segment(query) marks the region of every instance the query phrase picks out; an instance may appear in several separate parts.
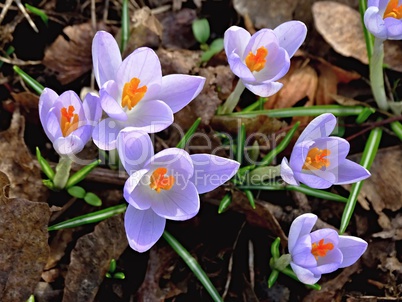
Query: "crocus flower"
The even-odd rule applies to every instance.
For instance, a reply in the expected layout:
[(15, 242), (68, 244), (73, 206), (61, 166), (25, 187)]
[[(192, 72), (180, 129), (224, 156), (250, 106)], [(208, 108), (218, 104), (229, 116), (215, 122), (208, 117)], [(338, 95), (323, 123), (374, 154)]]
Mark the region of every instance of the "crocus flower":
[(346, 158), (350, 148), (349, 144), (345, 139), (337, 137), (329, 137), (336, 125), (336, 119), (333, 114), (327, 113), (319, 116), (312, 120), (302, 133), (296, 142), (289, 161), (284, 157), (281, 164), (281, 176), (284, 181), (292, 185), (297, 185), (301, 182), (312, 188), (322, 189), (327, 188), (334, 184), (347, 184), (356, 182), (367, 178), (371, 175), (364, 167), (347, 159)]
[(357, 237), (340, 235), (335, 230), (327, 228), (321, 229), (311, 232), (317, 220), (317, 216), (308, 212), (296, 218), (291, 225), (288, 238), (288, 246), (291, 257), (290, 265), (300, 281), (306, 284), (314, 284), (320, 279), (322, 274), (330, 273), (340, 268), (344, 268), (353, 264), (358, 260), (365, 251), (367, 247), (367, 242)]
[(251, 36), (249, 32), (242, 28), (236, 26), (232, 26), (224, 33), (224, 46), (230, 67), (233, 73), (238, 76), (246, 88), (247, 88), (255, 94), (264, 97), (270, 96), (280, 90), (283, 84), (276, 82), (288, 72), (290, 65), (290, 59), (301, 45), (305, 39), (307, 33), (307, 29), (304, 23), (297, 21), (289, 21), (280, 25), (273, 30), (269, 29), (261, 29)]
[(39, 115), (44, 131), (53, 144), (54, 149), (62, 156), (71, 155), (80, 152), (91, 137), (92, 130), (99, 121), (102, 114), (102, 110), (99, 103), (98, 97), (92, 94), (87, 94), (83, 102), (80, 99), (76, 93), (72, 91), (67, 91), (59, 95), (51, 89), (45, 88), (40, 97), (39, 102)]
[(156, 53), (151, 48), (143, 47), (137, 49), (122, 61), (119, 48), (113, 36), (106, 32), (98, 31), (93, 40), (92, 49), (94, 72), (100, 91), (101, 104), (103, 109), (109, 117), (101, 121), (94, 130), (93, 137), (95, 144), (102, 149), (107, 150), (116, 149), (116, 139), (119, 131), (127, 127), (135, 127), (150, 133), (161, 131), (173, 123), (173, 114), (181, 109), (197, 96), (202, 89), (205, 81), (203, 77), (178, 74), (162, 76), (161, 65)]
[(207, 154), (189, 155), (186, 151), (176, 148), (168, 148), (154, 155), (152, 143), (147, 133), (133, 128), (124, 128), (118, 137), (117, 148), (123, 166), (130, 175), (124, 186), (124, 197), (129, 204), (125, 216), (125, 228), (129, 244), (135, 251), (144, 252), (151, 248), (161, 236), (164, 230), (167, 219), (179, 221), (190, 219), (198, 213), (200, 206), (199, 194), (211, 191), (231, 178), (238, 171), (239, 163), (229, 159)]
[(402, 39), (402, 0), (368, 0), (368, 7), (364, 15), (364, 22), (367, 29), (376, 37), (382, 40), (390, 39), (393, 40), (397, 40)]

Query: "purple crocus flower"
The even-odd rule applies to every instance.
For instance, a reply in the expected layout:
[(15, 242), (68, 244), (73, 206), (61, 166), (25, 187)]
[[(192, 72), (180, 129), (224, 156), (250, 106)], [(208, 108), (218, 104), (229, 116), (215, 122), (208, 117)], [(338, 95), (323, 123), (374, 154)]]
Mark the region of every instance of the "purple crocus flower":
[(301, 45), (305, 39), (307, 32), (305, 24), (299, 21), (289, 21), (280, 25), (273, 30), (269, 29), (261, 29), (251, 36), (249, 32), (240, 27), (232, 26), (224, 33), (224, 46), (230, 67), (233, 73), (238, 76), (246, 88), (247, 88), (255, 94), (264, 97), (268, 97), (280, 90), (283, 84), (276, 82), (288, 72), (290, 65), (290, 59)]
[(367, 29), (376, 37), (382, 40), (390, 39), (391, 40), (397, 40), (402, 39), (402, 0), (368, 0), (368, 7), (364, 15), (364, 22)]
[(137, 49), (122, 61), (120, 50), (113, 36), (106, 32), (98, 31), (93, 40), (92, 49), (94, 72), (100, 91), (101, 104), (103, 109), (109, 117), (101, 121), (94, 130), (93, 137), (95, 144), (102, 149), (107, 150), (116, 149), (116, 139), (119, 131), (126, 127), (135, 127), (150, 133), (161, 131), (173, 123), (173, 114), (181, 109), (197, 96), (202, 89), (205, 81), (204, 77), (179, 74), (162, 76), (161, 65), (156, 53), (151, 48), (143, 47)]
[(365, 251), (367, 247), (367, 242), (357, 237), (340, 235), (335, 230), (327, 228), (322, 229), (311, 232), (317, 220), (317, 216), (308, 212), (296, 218), (291, 225), (288, 238), (288, 246), (291, 257), (290, 265), (300, 281), (306, 284), (314, 284), (320, 279), (322, 274), (330, 273), (340, 268), (344, 268), (353, 264), (358, 260)]
[(198, 213), (200, 206), (199, 194), (211, 191), (231, 178), (238, 171), (239, 163), (229, 159), (207, 154), (189, 155), (186, 151), (176, 148), (168, 148), (154, 155), (152, 143), (147, 133), (137, 129), (128, 127), (122, 130), (117, 140), (117, 149), (123, 165), (129, 175), (124, 187), (124, 197), (129, 204), (125, 216), (125, 228), (130, 247), (139, 252), (144, 252), (151, 248), (161, 236), (164, 230), (167, 219), (179, 221), (190, 219)]
[(337, 137), (329, 137), (336, 125), (336, 119), (333, 114), (327, 113), (319, 116), (312, 120), (302, 133), (296, 142), (289, 161), (284, 157), (281, 164), (281, 176), (284, 181), (292, 185), (298, 185), (302, 182), (312, 188), (323, 189), (328, 188), (334, 184), (346, 184), (353, 183), (367, 178), (371, 175), (365, 168), (345, 158), (349, 152), (350, 146), (345, 139)]
[(100, 120), (102, 113), (98, 97), (91, 94), (87, 94), (83, 102), (80, 99), (76, 93), (72, 91), (67, 91), (59, 95), (51, 89), (45, 88), (42, 93), (39, 100), (39, 115), (44, 131), (53, 144), (53, 146), (59, 155), (66, 156), (80, 152), (91, 137), (91, 134), (94, 127)]

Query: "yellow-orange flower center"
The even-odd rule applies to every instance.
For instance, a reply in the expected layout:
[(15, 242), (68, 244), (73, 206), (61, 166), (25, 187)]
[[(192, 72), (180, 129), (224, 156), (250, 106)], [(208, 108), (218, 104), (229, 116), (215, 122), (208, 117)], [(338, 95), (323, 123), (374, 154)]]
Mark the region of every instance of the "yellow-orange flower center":
[(333, 249), (334, 247), (334, 246), (331, 242), (324, 244), (324, 239), (322, 239), (317, 243), (312, 243), (311, 253), (312, 253), (317, 261), (318, 257), (325, 257), (327, 253)]
[(74, 113), (75, 109), (71, 104), (68, 108), (64, 107), (61, 110), (60, 126), (63, 136), (65, 137), (78, 128), (79, 116), (79, 115)]
[(402, 5), (398, 6), (398, 0), (391, 0), (389, 1), (383, 16), (384, 19), (388, 17), (390, 17), (398, 19), (402, 19)]
[(125, 83), (124, 88), (123, 86), (122, 99), (121, 104), (123, 108), (126, 107), (130, 110), (142, 99), (147, 91), (147, 86), (145, 85), (141, 87), (139, 87), (140, 79), (139, 79), (135, 77), (130, 80), (130, 82)]
[(175, 180), (174, 176), (165, 176), (167, 172), (167, 168), (161, 167), (156, 169), (155, 170), (151, 176), (151, 180), (150, 187), (157, 192), (160, 193), (161, 190), (170, 190), (174, 184)]
[(325, 157), (331, 154), (330, 150), (326, 149), (319, 149), (316, 147), (311, 149), (310, 149), (308, 153), (304, 164), (302, 168), (302, 169), (309, 170), (314, 170), (321, 169), (323, 166), (328, 167), (330, 166), (330, 161)]
[(268, 54), (268, 50), (263, 46), (262, 46), (257, 49), (257, 50), (256, 54), (254, 54), (250, 51), (245, 60), (245, 62), (247, 66), (252, 72), (257, 71), (257, 72), (263, 69), (266, 63), (266, 58)]

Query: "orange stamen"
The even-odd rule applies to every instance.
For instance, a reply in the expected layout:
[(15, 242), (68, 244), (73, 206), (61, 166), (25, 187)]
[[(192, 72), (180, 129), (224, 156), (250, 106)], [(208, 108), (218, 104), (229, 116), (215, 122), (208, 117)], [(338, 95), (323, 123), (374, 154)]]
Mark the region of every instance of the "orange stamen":
[(263, 69), (265, 65), (266, 62), (266, 58), (268, 54), (268, 50), (263, 46), (262, 46), (257, 49), (257, 51), (255, 55), (250, 51), (245, 60), (245, 62), (247, 66), (252, 72), (257, 71), (257, 72)]
[(78, 114), (74, 114), (75, 108), (71, 104), (68, 108), (64, 107), (61, 110), (61, 114), (60, 125), (63, 136), (65, 137), (78, 128), (79, 117)]
[(312, 247), (311, 252), (314, 256), (317, 261), (318, 257), (325, 257), (328, 252), (334, 248), (334, 246), (332, 243), (328, 243), (324, 244), (324, 239), (321, 239), (318, 243), (318, 245), (316, 242), (312, 244)]
[(330, 161), (326, 158), (325, 157), (331, 154), (330, 150), (326, 149), (320, 150), (322, 149), (315, 148), (311, 148), (308, 153), (304, 164), (302, 168), (302, 169), (311, 170), (321, 169), (323, 166), (328, 167), (330, 166)]
[(402, 19), (402, 5), (398, 6), (398, 0), (390, 0), (387, 6), (383, 16), (384, 19), (388, 17), (391, 17), (397, 19)]
[(167, 169), (163, 167), (162, 167), (155, 169), (151, 176), (151, 180), (150, 187), (158, 193), (160, 193), (161, 189), (166, 190), (170, 190), (174, 184), (175, 180), (174, 176), (165, 176), (166, 172), (167, 174)]
[(140, 82), (140, 79), (134, 77), (130, 81), (130, 82), (125, 83), (123, 90), (121, 104), (123, 108), (127, 106), (127, 107), (130, 111), (144, 96), (147, 91), (147, 86), (145, 85), (141, 87), (138, 87)]

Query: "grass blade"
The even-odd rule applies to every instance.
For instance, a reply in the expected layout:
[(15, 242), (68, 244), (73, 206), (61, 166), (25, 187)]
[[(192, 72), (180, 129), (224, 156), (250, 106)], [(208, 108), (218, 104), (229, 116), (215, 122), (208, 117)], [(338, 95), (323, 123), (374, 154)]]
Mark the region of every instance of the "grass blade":
[(39, 95), (41, 94), (44, 89), (44, 87), (38, 82), (30, 76), (27, 74), (17, 66), (14, 65), (13, 68), (16, 73)]
[(237, 140), (237, 146), (236, 159), (240, 164), (241, 166), (243, 159), (244, 148), (246, 136), (245, 126), (244, 123), (242, 123), (239, 130)]
[(129, 30), (129, 26), (130, 22), (129, 17), (128, 0), (123, 0), (122, 11), (121, 30), (121, 53), (123, 53), (127, 45), (127, 43), (129, 39), (130, 32)]
[(179, 142), (176, 147), (179, 148), (184, 149), (187, 143), (192, 136), (194, 134), (198, 127), (201, 121), (201, 117), (197, 118), (193, 124), (186, 133), (183, 137)]

